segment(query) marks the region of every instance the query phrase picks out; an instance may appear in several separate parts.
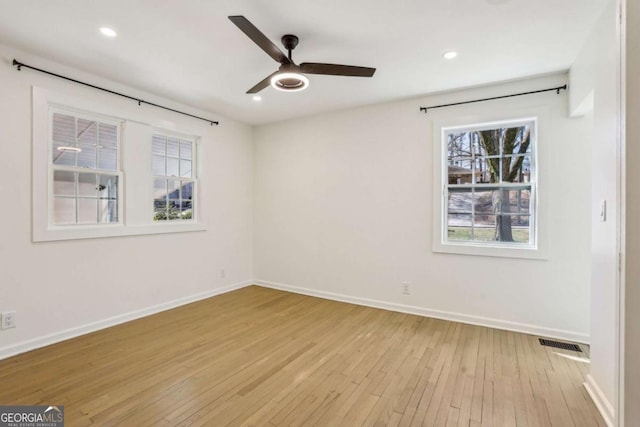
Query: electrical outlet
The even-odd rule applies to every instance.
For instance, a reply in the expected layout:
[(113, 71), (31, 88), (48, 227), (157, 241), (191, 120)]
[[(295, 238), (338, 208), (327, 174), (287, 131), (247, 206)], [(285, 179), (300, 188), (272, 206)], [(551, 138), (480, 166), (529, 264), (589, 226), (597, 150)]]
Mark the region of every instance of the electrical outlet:
[(226, 274), (225, 269), (221, 269), (220, 272), (220, 276), (221, 278), (225, 278), (226, 276)]
[(408, 282), (402, 282), (402, 294), (406, 295), (410, 295), (411, 294), (410, 283)]
[(2, 329), (4, 330), (14, 328), (16, 327), (16, 313), (17, 312), (13, 311), (12, 312), (8, 312), (2, 313)]

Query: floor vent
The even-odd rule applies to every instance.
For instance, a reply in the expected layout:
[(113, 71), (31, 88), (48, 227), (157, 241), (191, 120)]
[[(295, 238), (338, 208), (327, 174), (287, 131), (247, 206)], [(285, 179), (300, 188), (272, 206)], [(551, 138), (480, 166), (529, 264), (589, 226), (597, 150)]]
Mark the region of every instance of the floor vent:
[(539, 340), (541, 345), (553, 347), (568, 350), (579, 352), (582, 352), (581, 348), (578, 345), (569, 343), (562, 342), (540, 338)]

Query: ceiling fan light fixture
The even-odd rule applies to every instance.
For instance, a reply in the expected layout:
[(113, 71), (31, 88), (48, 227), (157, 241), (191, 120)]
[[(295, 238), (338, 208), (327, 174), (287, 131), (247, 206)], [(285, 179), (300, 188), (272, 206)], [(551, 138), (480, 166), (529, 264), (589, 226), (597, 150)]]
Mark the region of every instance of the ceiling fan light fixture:
[(285, 72), (283, 73), (279, 73), (275, 75), (271, 78), (270, 83), (273, 88), (277, 90), (288, 92), (294, 92), (301, 91), (307, 88), (309, 84), (308, 78), (302, 74), (293, 72)]

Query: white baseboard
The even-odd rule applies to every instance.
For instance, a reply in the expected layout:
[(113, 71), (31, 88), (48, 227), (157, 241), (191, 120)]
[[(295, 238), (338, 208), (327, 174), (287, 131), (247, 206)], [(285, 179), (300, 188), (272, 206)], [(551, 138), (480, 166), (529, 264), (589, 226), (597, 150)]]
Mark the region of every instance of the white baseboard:
[(164, 311), (235, 290), (251, 285), (254, 281), (245, 281), (225, 286), (160, 304), (126, 313), (69, 329), (3, 347), (0, 347), (0, 360), (29, 351), (103, 329)]
[(585, 383), (583, 384), (589, 395), (595, 404), (598, 410), (604, 419), (608, 427), (615, 427), (615, 412), (613, 407), (606, 397), (604, 395), (602, 391), (591, 375), (587, 374)]
[(254, 284), (265, 287), (332, 300), (400, 312), (464, 323), (529, 334), (587, 344), (589, 343), (589, 335), (584, 333), (544, 327), (497, 319), (452, 312), (431, 309), (352, 296), (287, 285), (263, 280), (255, 280)]

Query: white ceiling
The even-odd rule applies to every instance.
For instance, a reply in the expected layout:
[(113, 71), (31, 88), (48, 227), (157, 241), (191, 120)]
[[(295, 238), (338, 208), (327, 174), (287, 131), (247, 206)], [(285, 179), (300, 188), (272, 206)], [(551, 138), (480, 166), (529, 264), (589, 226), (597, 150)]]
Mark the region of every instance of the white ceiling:
[[(76, 0), (0, 0), (0, 41), (43, 57), (202, 109), (253, 124), (259, 124), (332, 110), (564, 70), (569, 68), (607, 0), (211, 0), (120, 0), (98, 1)], [(310, 88), (300, 93), (281, 93), (269, 87), (261, 92), (263, 100), (257, 104), (245, 91), (277, 69), (278, 64), (255, 45), (227, 19), (227, 15), (244, 15), (280, 48), (280, 37), (288, 32), (299, 35), (300, 43), (292, 55), (296, 62), (323, 62), (376, 67), (374, 78), (363, 78), (310, 75)], [(107, 39), (98, 32), (100, 26), (109, 26), (118, 32), (116, 39)], [(459, 57), (447, 62), (441, 55), (448, 50), (458, 50)]]

